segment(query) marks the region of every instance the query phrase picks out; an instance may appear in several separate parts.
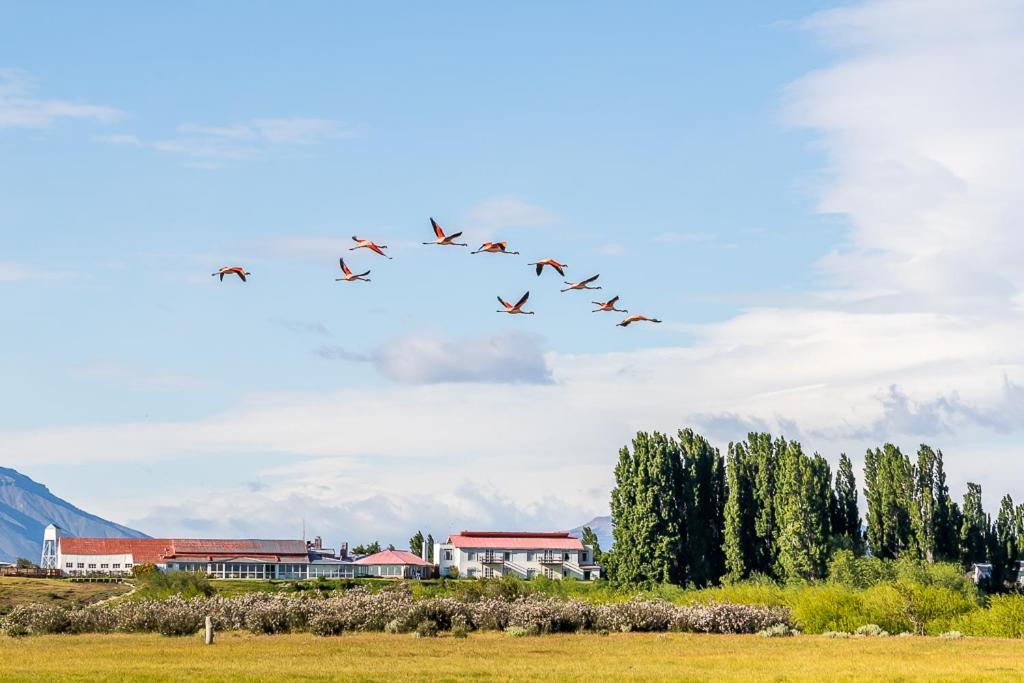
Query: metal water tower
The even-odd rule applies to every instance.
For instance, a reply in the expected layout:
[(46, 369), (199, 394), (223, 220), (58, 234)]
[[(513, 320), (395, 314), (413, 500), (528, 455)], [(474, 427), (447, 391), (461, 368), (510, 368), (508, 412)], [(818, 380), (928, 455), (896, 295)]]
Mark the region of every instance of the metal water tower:
[(57, 569), (58, 565), (57, 561), (58, 541), (60, 534), (60, 528), (51, 523), (44, 529), (44, 537), (40, 565), (41, 569)]

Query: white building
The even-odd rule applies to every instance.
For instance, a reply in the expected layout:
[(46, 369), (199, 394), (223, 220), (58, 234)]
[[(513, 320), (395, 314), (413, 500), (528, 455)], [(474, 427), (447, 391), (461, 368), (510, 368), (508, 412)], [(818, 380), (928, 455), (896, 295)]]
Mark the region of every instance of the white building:
[(434, 566), (428, 561), (411, 552), (402, 550), (385, 550), (359, 559), (354, 562), (359, 576), (367, 576), (371, 577), (421, 579), (430, 578)]
[(171, 570), (203, 572), (211, 578), (260, 579), (302, 579), (321, 576), (329, 578), (355, 576), (356, 570), (352, 563), (324, 557), (308, 549), (303, 540), (144, 538), (92, 538), (61, 536), (59, 528), (51, 524), (45, 530), (41, 567), (60, 570), (64, 576), (128, 576), (136, 565), (151, 564), (163, 571)]
[(599, 579), (601, 568), (594, 560), (592, 547), (583, 545), (579, 539), (564, 532), (497, 532), (463, 531), (448, 537), (444, 543), (434, 544), (434, 562), (442, 577), (456, 574), (463, 578), (486, 578), (512, 575), (527, 579), (540, 576), (556, 579), (571, 577), (582, 580)]

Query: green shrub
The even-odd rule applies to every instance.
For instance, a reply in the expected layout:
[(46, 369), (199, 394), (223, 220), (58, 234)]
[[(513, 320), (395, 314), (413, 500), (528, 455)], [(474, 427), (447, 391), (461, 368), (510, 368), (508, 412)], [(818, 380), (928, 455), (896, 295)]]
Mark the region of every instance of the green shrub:
[(157, 570), (140, 573), (137, 577), (137, 587), (131, 598), (136, 599), (163, 599), (177, 594), (186, 599), (197, 597), (210, 597), (215, 591), (203, 572), (170, 571), (165, 573)]
[(862, 593), (840, 584), (827, 584), (816, 586), (809, 586), (795, 593), (792, 598), (791, 607), (795, 623), (806, 633), (821, 633), (829, 631), (850, 631), (869, 620), (865, 612)]
[(1024, 638), (1024, 596), (1018, 595), (998, 595), (990, 597), (989, 608), (974, 610), (964, 614), (953, 620), (953, 627), (966, 635), (1014, 638)]
[(776, 625), (769, 627), (758, 632), (757, 635), (761, 637), (768, 638), (789, 637), (798, 635), (798, 631), (790, 628), (785, 624), (776, 624)]
[(866, 624), (856, 629), (854, 633), (855, 636), (864, 637), (886, 637), (890, 635), (889, 633), (877, 624)]
[(422, 620), (416, 627), (412, 635), (419, 638), (433, 638), (438, 636), (438, 626), (436, 622), (432, 620)]
[(822, 634), (822, 636), (827, 638), (834, 639), (841, 639), (850, 638), (851, 636), (850, 632), (840, 631), (827, 631)]
[(526, 637), (539, 635), (540, 631), (534, 624), (529, 626), (509, 626), (504, 631), (509, 637)]

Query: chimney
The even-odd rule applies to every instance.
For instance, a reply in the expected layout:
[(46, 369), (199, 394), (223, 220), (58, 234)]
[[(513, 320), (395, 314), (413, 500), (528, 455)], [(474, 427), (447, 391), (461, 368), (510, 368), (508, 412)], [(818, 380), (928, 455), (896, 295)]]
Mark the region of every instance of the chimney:
[(421, 551), (421, 559), (425, 561), (429, 562), (431, 561), (428, 555), (428, 543), (425, 537), (422, 542)]
[(318, 550), (322, 549), (322, 539), (319, 535), (314, 537), (314, 548)]
[(348, 559), (348, 542), (342, 542), (339, 546), (339, 557), (342, 559)]

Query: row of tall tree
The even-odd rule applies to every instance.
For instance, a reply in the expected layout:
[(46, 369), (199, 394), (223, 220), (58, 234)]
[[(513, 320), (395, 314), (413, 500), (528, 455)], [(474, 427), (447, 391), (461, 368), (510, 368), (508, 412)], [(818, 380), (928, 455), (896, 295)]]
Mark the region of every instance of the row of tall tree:
[(962, 508), (950, 498), (941, 452), (922, 444), (914, 461), (890, 443), (865, 453), (863, 494), (866, 505), (866, 533), (861, 521), (857, 483), (850, 458), (842, 453), (835, 473), (822, 455), (804, 453), (799, 443), (765, 433), (750, 433), (744, 442), (730, 443), (725, 457), (692, 429), (681, 430), (676, 436), (639, 432), (630, 445), (620, 450), (611, 499), (614, 548), (603, 556), (610, 576), (623, 583), (664, 582), (702, 586), (717, 583), (723, 578), (742, 579), (758, 574), (782, 581), (823, 579), (833, 552), (840, 547), (885, 558), (910, 556), (928, 561), (992, 562), (992, 586), (999, 587), (1015, 580), (1024, 534), (1024, 505), (1016, 506), (1007, 494), (994, 521), (982, 508), (980, 485), (968, 483)]

